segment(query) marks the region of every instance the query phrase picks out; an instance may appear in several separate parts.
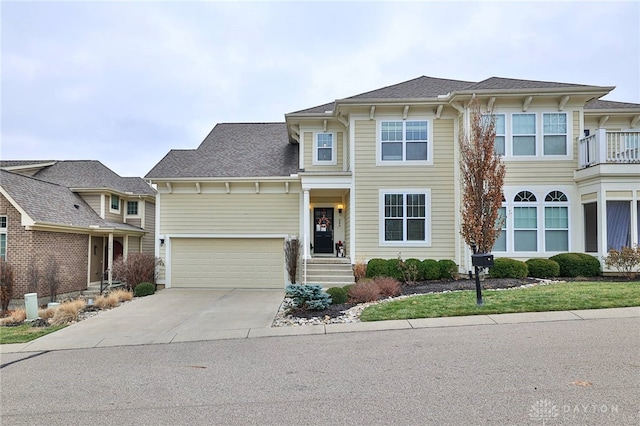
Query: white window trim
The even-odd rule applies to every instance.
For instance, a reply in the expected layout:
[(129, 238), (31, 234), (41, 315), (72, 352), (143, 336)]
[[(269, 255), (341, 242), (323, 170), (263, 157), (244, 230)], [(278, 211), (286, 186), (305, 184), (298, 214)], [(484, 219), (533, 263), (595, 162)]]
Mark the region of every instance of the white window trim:
[[(506, 252), (497, 251), (501, 256), (518, 258), (535, 257), (549, 257), (561, 253), (565, 253), (565, 251), (546, 251), (545, 221), (544, 208), (550, 206), (567, 207), (567, 212), (569, 219), (569, 224), (567, 236), (568, 240), (568, 252), (572, 251), (573, 242), (572, 238), (573, 230), (571, 225), (573, 211), (571, 202), (577, 199), (572, 188), (566, 185), (544, 186), (533, 186), (512, 186), (503, 188), (505, 198), (507, 202), (503, 202), (502, 206), (506, 207), (506, 219), (505, 223), (506, 231)], [(537, 215), (537, 251), (515, 251), (514, 206), (535, 206)], [(513, 199), (520, 191), (528, 191), (532, 193), (536, 196), (536, 202), (526, 203), (514, 203)], [(547, 194), (555, 190), (563, 192), (567, 196), (568, 202), (545, 202), (544, 200)]]
[[(381, 116), (376, 118), (376, 166), (418, 166), (433, 165), (433, 120), (425, 116), (410, 116), (405, 120), (399, 115), (395, 116)], [(403, 121), (403, 156), (406, 152), (405, 127), (406, 122), (421, 121), (427, 121), (427, 160), (398, 160), (396, 161), (382, 160), (382, 122), (386, 122), (389, 121)]]
[[(125, 210), (124, 212), (127, 218), (139, 218), (141, 217), (140, 210), (140, 206), (141, 204), (139, 200), (125, 200), (124, 205), (125, 203)], [(128, 211), (128, 203), (130, 202), (134, 202), (138, 203), (137, 214), (129, 214)]]
[[(573, 139), (573, 110), (559, 111), (547, 110), (529, 111), (525, 112), (519, 111), (500, 110), (493, 113), (500, 114), (505, 116), (505, 155), (501, 156), (503, 160), (511, 162), (542, 161), (561, 161), (572, 160), (574, 156), (573, 152), (574, 148), (572, 141)], [(536, 140), (535, 155), (513, 155), (513, 115), (518, 114), (536, 114), (536, 132), (535, 136)], [(544, 114), (560, 114), (565, 114), (567, 119), (566, 148), (566, 155), (544, 155)]]
[[(122, 204), (122, 197), (116, 194), (110, 194), (109, 197), (108, 203), (109, 207), (109, 211), (112, 213), (120, 213)], [(113, 209), (112, 204), (112, 197), (113, 197), (116, 196), (118, 197), (118, 209)]]
[[(337, 136), (336, 132), (329, 132), (317, 131), (313, 133), (313, 152), (312, 165), (323, 166), (321, 165), (332, 166), (337, 165)], [(322, 134), (328, 134), (332, 135), (332, 161), (320, 160), (318, 158), (318, 148), (317, 144), (318, 136)]]
[[(432, 216), (431, 209), (431, 188), (404, 188), (402, 189), (379, 189), (379, 246), (384, 247), (431, 247), (432, 242), (431, 239)], [(385, 241), (385, 194), (425, 194), (425, 241)], [(404, 206), (406, 210), (406, 202)]]
[[(571, 248), (571, 211), (570, 198), (565, 191), (561, 191), (566, 196), (568, 201), (546, 201), (543, 199), (540, 204), (543, 211), (542, 214), (542, 230), (543, 234), (541, 239), (543, 244), (542, 251), (545, 253), (553, 253), (551, 254), (565, 253), (565, 251), (546, 251), (546, 230), (556, 230), (567, 231), (567, 252), (569, 252)], [(567, 211), (568, 223), (567, 228), (546, 228), (546, 207), (566, 207)], [(552, 191), (548, 191), (544, 196), (546, 199), (546, 195)]]

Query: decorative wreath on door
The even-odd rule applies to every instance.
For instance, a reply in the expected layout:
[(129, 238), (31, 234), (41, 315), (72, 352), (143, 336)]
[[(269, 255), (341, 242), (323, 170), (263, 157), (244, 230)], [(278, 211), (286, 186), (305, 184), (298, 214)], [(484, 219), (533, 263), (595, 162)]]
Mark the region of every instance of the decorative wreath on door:
[(318, 224), (321, 227), (329, 228), (330, 224), (330, 220), (326, 217), (324, 216), (319, 219), (318, 220)]

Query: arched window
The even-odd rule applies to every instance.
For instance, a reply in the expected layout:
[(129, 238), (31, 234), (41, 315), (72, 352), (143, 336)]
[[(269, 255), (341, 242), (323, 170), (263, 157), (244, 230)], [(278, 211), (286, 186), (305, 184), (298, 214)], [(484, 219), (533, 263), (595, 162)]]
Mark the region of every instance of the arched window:
[(514, 207), (513, 211), (514, 219), (514, 251), (519, 252), (535, 252), (538, 250), (537, 215), (536, 197), (531, 191), (520, 191), (514, 198)]
[(565, 252), (569, 250), (568, 198), (562, 191), (551, 191), (546, 195), (544, 209), (545, 245), (545, 251), (550, 252)]

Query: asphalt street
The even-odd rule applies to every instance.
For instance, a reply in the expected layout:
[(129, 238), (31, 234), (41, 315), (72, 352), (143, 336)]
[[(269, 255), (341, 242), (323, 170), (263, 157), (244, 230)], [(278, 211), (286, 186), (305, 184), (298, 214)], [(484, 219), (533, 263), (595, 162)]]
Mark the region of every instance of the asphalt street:
[(253, 424), (276, 425), (418, 425), (433, 424), (444, 425), (585, 424), (640, 425), (640, 318), (607, 319), (471, 326), (244, 339), (24, 353), (2, 354), (0, 374), (1, 425), (238, 425)]

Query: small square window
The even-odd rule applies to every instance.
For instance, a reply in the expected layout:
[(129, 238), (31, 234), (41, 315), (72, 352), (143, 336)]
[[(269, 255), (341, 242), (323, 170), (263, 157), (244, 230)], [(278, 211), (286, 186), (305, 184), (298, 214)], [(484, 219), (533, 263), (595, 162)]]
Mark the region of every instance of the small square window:
[(138, 214), (138, 201), (127, 201), (127, 215), (132, 216), (137, 216)]

